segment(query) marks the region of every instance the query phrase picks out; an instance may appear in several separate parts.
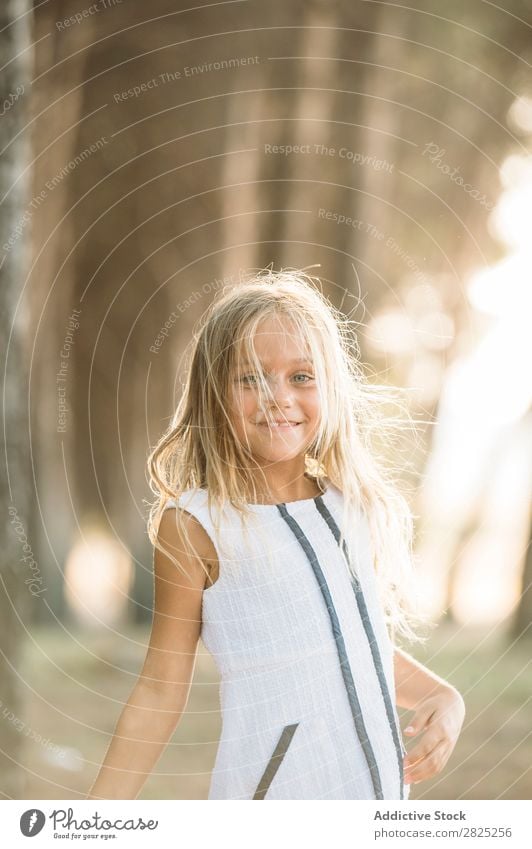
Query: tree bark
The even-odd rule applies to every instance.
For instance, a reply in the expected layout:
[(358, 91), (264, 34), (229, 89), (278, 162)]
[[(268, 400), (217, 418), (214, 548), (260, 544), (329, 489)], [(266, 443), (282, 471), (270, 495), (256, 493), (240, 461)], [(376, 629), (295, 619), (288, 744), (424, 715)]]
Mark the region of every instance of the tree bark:
[[(511, 639), (517, 639), (522, 641), (526, 639), (528, 643), (532, 642), (532, 526), (532, 512), (530, 516), (528, 542), (521, 582), (521, 591), (520, 598), (511, 627), (510, 632)], [(525, 421), (528, 426), (528, 432), (532, 432), (532, 408), (526, 414)]]
[(0, 704), (0, 791), (3, 798), (22, 798), (26, 774), (20, 767), (23, 760), (24, 722), (23, 718), (24, 684), (17, 675), (25, 634), (24, 629), (33, 604), (43, 604), (29, 593), (43, 588), (36, 582), (38, 564), (31, 560), (32, 539), (28, 532), (28, 521), (31, 505), (31, 494), (26, 400), (27, 396), (27, 361), (25, 347), (26, 302), (24, 291), (28, 237), (28, 179), (21, 175), (28, 162), (28, 147), (24, 129), (27, 118), (26, 107), (30, 84), (29, 80), (32, 55), (30, 33), (32, 9), (28, 0), (6, 0), (0, 7), (0, 50), (4, 64), (0, 82), (0, 147), (2, 151), (2, 165), (0, 171), (0, 254), (0, 335), (4, 368), (3, 395), (4, 429), (7, 444), (2, 447), (1, 456), (3, 486), (0, 490), (0, 513), (3, 518), (3, 541), (0, 559), (0, 620), (2, 624), (0, 660), (1, 697)]

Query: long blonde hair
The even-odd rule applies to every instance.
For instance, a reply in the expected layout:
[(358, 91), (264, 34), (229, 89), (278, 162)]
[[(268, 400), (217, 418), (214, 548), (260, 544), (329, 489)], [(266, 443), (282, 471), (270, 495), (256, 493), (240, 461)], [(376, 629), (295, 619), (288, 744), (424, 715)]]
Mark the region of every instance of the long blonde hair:
[[(374, 441), (386, 442), (392, 429), (410, 422), (407, 411), (403, 420), (380, 413), (381, 403), (399, 403), (399, 389), (368, 382), (363, 374), (353, 322), (333, 307), (305, 271), (290, 268), (276, 272), (269, 269), (250, 274), (239, 283), (226, 286), (203, 315), (189, 347), (184, 390), (170, 425), (148, 457), (149, 485), (156, 496), (148, 517), (148, 534), (153, 545), (164, 551), (179, 565), (158, 539), (159, 520), (169, 499), (177, 500), (187, 490), (199, 488), (207, 491), (209, 509), (217, 526), (219, 510), (229, 503), (238, 510), (243, 522), (249, 514), (249, 489), (255, 487), (246, 471), (254, 460), (237, 439), (227, 407), (233, 372), (242, 353), (253, 366), (260, 393), (269, 394), (252, 342), (259, 323), (268, 318), (285, 316), (306, 344), (315, 366), (316, 381), (321, 402), (317, 434), (305, 457), (307, 472), (319, 479), (326, 477), (343, 493), (344, 508), (340, 544), (344, 538), (344, 530), (353, 519), (353, 510), (367, 518), (380, 599), (392, 640), (400, 635), (410, 642), (425, 640), (413, 628), (428, 621), (418, 613), (412, 548), (413, 514), (393, 478), (398, 469), (388, 468), (377, 457)], [(184, 537), (188, 538), (182, 510), (174, 511)], [(352, 558), (348, 568), (356, 578), (356, 562)]]

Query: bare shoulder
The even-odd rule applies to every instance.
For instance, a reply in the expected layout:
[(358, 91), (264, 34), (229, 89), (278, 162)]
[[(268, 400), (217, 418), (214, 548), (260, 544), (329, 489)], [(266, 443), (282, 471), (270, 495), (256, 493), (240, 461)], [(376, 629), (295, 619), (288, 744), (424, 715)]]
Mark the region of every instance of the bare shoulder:
[(177, 508), (170, 508), (161, 515), (157, 535), (157, 544), (154, 549), (154, 606), (152, 627), (149, 645), (141, 677), (145, 683), (174, 705), (185, 703), (193, 672), (195, 656), (202, 625), (202, 593), (208, 579), (204, 568), (211, 551), (208, 537), (201, 524), (189, 514), (184, 515), (184, 530), (176, 520)]
[[(173, 555), (188, 572), (198, 573), (198, 577), (203, 576), (203, 583), (207, 580), (207, 586), (217, 577), (218, 559), (216, 549), (210, 537), (199, 521), (191, 514), (179, 508), (168, 508), (164, 512), (160, 520), (158, 532), (158, 539), (164, 547), (169, 549)], [(202, 568), (202, 564), (208, 571), (210, 579), (206, 579), (205, 569)], [(178, 522), (177, 517), (179, 511), (181, 522)]]

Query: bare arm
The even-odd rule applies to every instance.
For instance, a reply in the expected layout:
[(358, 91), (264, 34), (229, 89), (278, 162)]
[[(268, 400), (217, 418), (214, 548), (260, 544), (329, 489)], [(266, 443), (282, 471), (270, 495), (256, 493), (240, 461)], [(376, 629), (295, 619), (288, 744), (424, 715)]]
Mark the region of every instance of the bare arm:
[(168, 548), (190, 576), (190, 580), (156, 547), (154, 551), (154, 613), (149, 646), (141, 673), (118, 720), (113, 737), (98, 775), (86, 799), (135, 799), (138, 795), (173, 733), (186, 706), (193, 674), (201, 625), (201, 600), (206, 577), (201, 561), (211, 560), (213, 555), (212, 543), (201, 525), (191, 516), (187, 517), (189, 531), (192, 542), (200, 557), (187, 550), (185, 540), (180, 537), (176, 525), (174, 509), (167, 509), (161, 518), (158, 536), (163, 545)]
[(431, 671), (401, 649), (395, 648), (394, 653), (394, 668), (396, 691), (396, 702), (398, 706), (410, 709), (415, 709), (427, 697), (445, 693), (460, 695), (454, 687)]
[(426, 780), (441, 772), (448, 760), (457, 742), (465, 716), (465, 706), (463, 698), (457, 689), (422, 665), (402, 650), (395, 648), (394, 655), (394, 667), (397, 705), (414, 711), (414, 715), (404, 733), (412, 737), (422, 735), (416, 743), (404, 757), (405, 779), (406, 784), (416, 783)]

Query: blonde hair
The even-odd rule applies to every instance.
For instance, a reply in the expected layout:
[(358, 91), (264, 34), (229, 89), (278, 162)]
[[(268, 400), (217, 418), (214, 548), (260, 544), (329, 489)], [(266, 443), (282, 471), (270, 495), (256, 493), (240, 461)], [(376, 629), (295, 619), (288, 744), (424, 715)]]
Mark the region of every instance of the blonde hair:
[[(353, 523), (353, 510), (367, 519), (378, 589), (385, 619), (393, 642), (398, 635), (411, 642), (424, 640), (413, 628), (427, 621), (417, 611), (412, 548), (413, 514), (392, 478), (397, 469), (387, 469), (377, 458), (374, 441), (386, 441), (392, 429), (405, 423), (380, 414), (379, 404), (398, 401), (399, 389), (370, 383), (363, 375), (353, 322), (333, 307), (304, 271), (290, 268), (276, 272), (270, 269), (252, 273), (238, 284), (225, 287), (203, 315), (191, 341), (184, 391), (168, 428), (148, 457), (150, 487), (157, 497), (150, 510), (147, 532), (152, 543), (171, 557), (158, 538), (159, 520), (169, 499), (177, 501), (185, 490), (200, 488), (206, 490), (212, 520), (218, 529), (219, 510), (229, 503), (237, 509), (244, 523), (249, 516), (248, 504), (256, 502), (256, 489), (247, 470), (255, 460), (237, 438), (227, 408), (233, 372), (241, 354), (252, 364), (261, 396), (269, 394), (252, 342), (260, 322), (267, 318), (285, 317), (305, 342), (315, 369), (316, 384), (321, 402), (316, 436), (304, 457), (307, 471), (319, 480), (326, 476), (343, 494), (344, 507), (340, 543), (344, 541), (344, 529)], [(189, 539), (182, 510), (174, 511), (184, 537)], [(350, 573), (356, 578), (356, 558), (349, 558)], [(250, 483), (254, 501), (249, 503)]]

